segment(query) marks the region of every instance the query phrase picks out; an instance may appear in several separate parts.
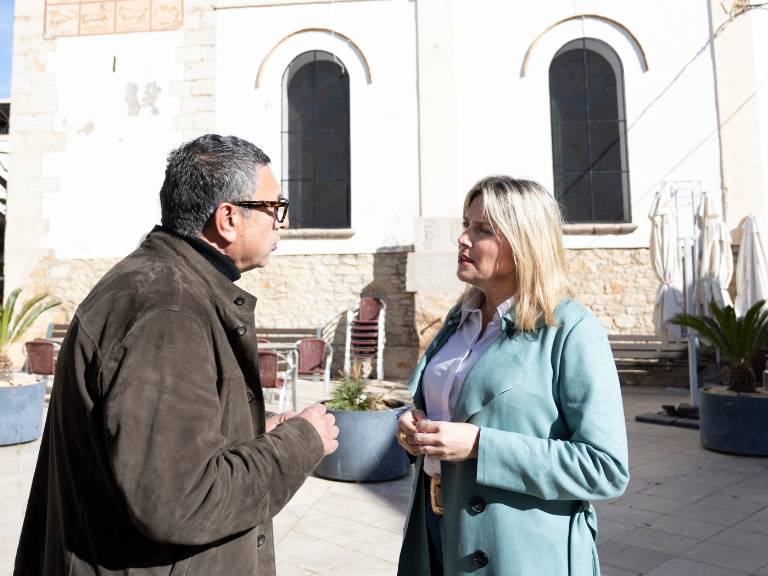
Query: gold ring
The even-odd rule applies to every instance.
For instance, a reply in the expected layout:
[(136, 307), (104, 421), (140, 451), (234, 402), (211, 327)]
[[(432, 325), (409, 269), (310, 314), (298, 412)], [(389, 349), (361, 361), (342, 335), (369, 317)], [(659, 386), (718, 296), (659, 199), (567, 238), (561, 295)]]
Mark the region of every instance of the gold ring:
[(407, 435), (405, 432), (401, 431), (398, 433), (398, 437), (401, 443), (406, 444), (407, 442)]

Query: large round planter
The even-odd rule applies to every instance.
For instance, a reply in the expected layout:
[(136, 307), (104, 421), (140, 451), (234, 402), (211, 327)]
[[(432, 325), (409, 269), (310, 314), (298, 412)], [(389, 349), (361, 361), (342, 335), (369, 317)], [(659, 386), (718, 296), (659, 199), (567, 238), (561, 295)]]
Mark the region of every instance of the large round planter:
[(700, 438), (702, 446), (711, 450), (741, 455), (764, 456), (768, 455), (768, 436), (765, 425), (768, 408), (768, 393), (761, 391), (750, 393), (736, 393), (723, 386), (702, 388), (700, 395)]
[(34, 441), (40, 437), (42, 429), (43, 409), (46, 384), (45, 379), (35, 383), (15, 386), (0, 387), (0, 445), (8, 445)]
[(334, 415), (340, 432), (338, 437), (339, 447), (335, 452), (325, 457), (315, 469), (314, 474), (321, 477), (334, 480), (366, 482), (391, 480), (405, 476), (408, 472), (409, 461), (406, 453), (396, 441), (395, 435), (398, 417), (409, 407), (405, 406), (395, 409), (354, 412), (328, 409)]

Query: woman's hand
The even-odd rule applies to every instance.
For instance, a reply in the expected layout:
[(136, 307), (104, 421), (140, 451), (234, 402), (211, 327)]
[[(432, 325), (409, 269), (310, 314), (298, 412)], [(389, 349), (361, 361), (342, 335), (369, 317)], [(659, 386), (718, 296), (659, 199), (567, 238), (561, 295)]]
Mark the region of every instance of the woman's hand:
[(431, 455), (445, 461), (458, 461), (476, 458), (480, 433), (480, 428), (472, 424), (440, 421), (432, 421), (423, 419), (415, 423), (416, 432), (413, 436), (411, 445), (417, 447), (417, 454)]
[(416, 409), (412, 409), (401, 416), (398, 421), (396, 436), (399, 444), (409, 453), (415, 457), (421, 454), (419, 446), (413, 443), (413, 439), (414, 435), (417, 431), (416, 426), (417, 422), (426, 421), (426, 415), (423, 411)]
[(290, 411), (288, 411), (274, 415), (266, 419), (266, 431), (267, 433), (271, 431), (276, 427), (284, 422), (288, 419), (296, 415), (296, 412)]

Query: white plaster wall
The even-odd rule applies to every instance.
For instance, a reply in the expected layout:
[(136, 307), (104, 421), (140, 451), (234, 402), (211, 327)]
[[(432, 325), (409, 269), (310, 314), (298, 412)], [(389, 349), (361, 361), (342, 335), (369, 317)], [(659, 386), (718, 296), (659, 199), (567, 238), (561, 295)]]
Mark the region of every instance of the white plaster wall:
[(768, 224), (768, 13), (764, 10), (754, 10), (746, 16), (753, 18), (753, 32), (755, 72), (755, 80), (757, 93), (760, 130), (760, 153), (762, 172), (762, 189), (753, 192), (760, 197), (755, 204), (760, 207), (756, 210), (762, 222)]
[[(135, 248), (142, 236), (160, 221), (158, 193), (163, 180), (166, 158), (169, 151), (180, 143), (178, 135), (172, 128), (172, 117), (178, 113), (178, 99), (169, 96), (170, 82), (182, 80), (183, 70), (176, 62), (176, 48), (183, 44), (183, 31), (59, 38), (56, 52), (49, 58), (48, 69), (55, 74), (58, 97), (54, 130), (66, 133), (66, 152), (46, 154), (43, 159), (42, 176), (60, 179), (57, 192), (43, 195), (42, 216), (48, 221), (48, 233), (43, 239), (43, 247), (53, 249), (57, 258), (110, 258), (123, 256)], [(155, 102), (158, 114), (152, 114), (151, 106), (142, 106), (137, 116), (129, 116), (126, 92), (129, 82), (137, 84), (139, 103), (145, 98), (147, 84), (154, 82), (161, 88)]]
[[(239, 134), (260, 146), (270, 156), (276, 177), (281, 178), (281, 126), (283, 93), (282, 80), (285, 69), (294, 58), (305, 51), (319, 49), (335, 54), (348, 70), (350, 78), (351, 226), (355, 233), (349, 239), (282, 239), (277, 254), (350, 253), (371, 252), (382, 248), (412, 244), (413, 228), (418, 209), (418, 155), (414, 12), (413, 3), (405, 0), (222, 9), (217, 11), (216, 119), (219, 132)], [(364, 59), (343, 39), (323, 31), (301, 31), (313, 28), (331, 29), (347, 37), (359, 47)], [(259, 67), (263, 67), (260, 86), (255, 87)], [(372, 81), (366, 81), (366, 61)], [(237, 3), (224, 1), (219, 7)]]
[[(629, 2), (581, 1), (560, 0), (521, 7), (521, 3), (478, 0), (455, 3), (459, 159), (455, 186), (451, 189), (425, 190), (424, 194), (440, 194), (440, 198), (425, 198), (425, 207), (437, 207), (424, 217), (457, 216), (466, 190), (478, 179), (491, 173), (505, 173), (538, 180), (551, 190), (553, 183), (548, 80), (549, 63), (557, 50), (568, 41), (587, 35), (610, 44), (622, 59), (625, 83), (632, 218), (638, 229), (629, 235), (568, 236), (567, 247), (647, 247), (650, 229), (647, 217), (653, 195), (662, 180), (700, 180), (704, 189), (719, 195), (720, 181), (712, 66), (708, 49), (693, 58), (707, 42), (709, 32), (706, 6), (696, 0)], [(633, 44), (619, 27), (599, 20), (571, 21), (557, 26), (542, 36), (532, 50), (526, 76), (521, 78), (521, 68), (528, 47), (548, 27), (577, 13), (597, 14), (621, 23), (635, 35), (647, 56), (649, 69), (644, 72)], [(422, 126), (422, 132), (441, 129), (437, 123)]]

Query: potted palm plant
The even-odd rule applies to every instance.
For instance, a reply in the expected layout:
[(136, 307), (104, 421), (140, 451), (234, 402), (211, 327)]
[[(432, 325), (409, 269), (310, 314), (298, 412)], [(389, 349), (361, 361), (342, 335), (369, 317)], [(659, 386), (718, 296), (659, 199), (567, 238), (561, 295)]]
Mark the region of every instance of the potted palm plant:
[(764, 416), (768, 410), (768, 392), (757, 389), (752, 364), (753, 357), (768, 341), (768, 310), (764, 309), (765, 301), (761, 300), (751, 307), (744, 316), (738, 318), (732, 306), (720, 307), (714, 302), (710, 303), (711, 317), (679, 314), (672, 319), (673, 323), (694, 329), (706, 342), (715, 347), (730, 364), (728, 371), (728, 386), (713, 386), (703, 388), (700, 392), (700, 434), (702, 445), (706, 448), (730, 453), (754, 455), (768, 455), (768, 437), (764, 432)]
[(331, 399), (325, 402), (326, 407), (335, 417), (340, 431), (338, 439), (339, 447), (335, 452), (325, 457), (313, 472), (318, 476), (329, 479), (361, 482), (391, 480), (407, 475), (409, 462), (405, 452), (396, 441), (395, 434), (398, 417), (409, 405), (389, 397), (389, 391), (377, 394), (370, 392), (367, 380), (362, 377), (363, 365), (355, 363), (333, 392)]
[(45, 382), (14, 372), (14, 366), (9, 354), (9, 345), (19, 342), (35, 320), (48, 310), (61, 304), (46, 294), (38, 295), (26, 301), (17, 308), (17, 304), (21, 289), (16, 289), (11, 292), (0, 310), (0, 445), (13, 444), (35, 440), (41, 435), (41, 420), (45, 391)]

